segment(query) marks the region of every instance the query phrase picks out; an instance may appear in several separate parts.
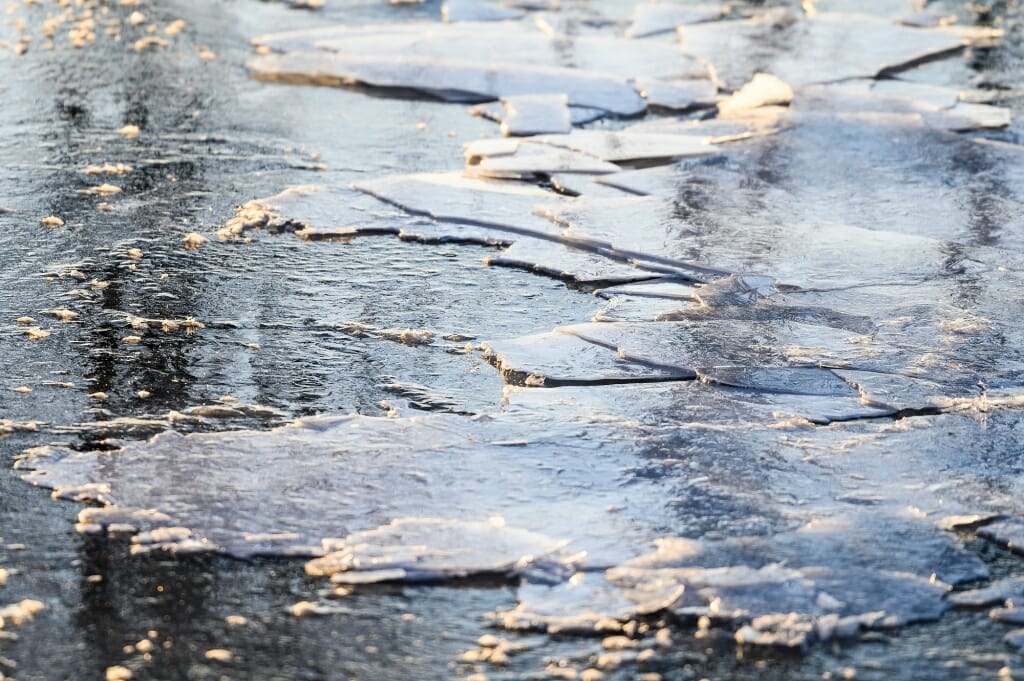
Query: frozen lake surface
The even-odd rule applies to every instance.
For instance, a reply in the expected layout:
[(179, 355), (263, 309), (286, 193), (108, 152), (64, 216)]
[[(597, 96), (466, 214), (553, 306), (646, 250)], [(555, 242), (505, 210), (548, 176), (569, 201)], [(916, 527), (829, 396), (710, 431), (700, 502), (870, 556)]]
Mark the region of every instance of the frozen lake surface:
[(324, 3), (40, 2), (10, 5), (0, 52), (0, 311), (0, 679), (220, 679), (1002, 679), (1024, 678), (1024, 331), (1024, 145), (1020, 6), (898, 0), (706, 3), (328, 0)]

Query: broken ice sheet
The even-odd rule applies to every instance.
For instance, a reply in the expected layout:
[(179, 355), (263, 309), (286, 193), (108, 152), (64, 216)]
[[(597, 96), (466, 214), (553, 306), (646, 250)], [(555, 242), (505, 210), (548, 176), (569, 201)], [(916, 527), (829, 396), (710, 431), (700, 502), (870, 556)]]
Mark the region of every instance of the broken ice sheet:
[(673, 31), (679, 26), (717, 20), (728, 14), (729, 8), (721, 5), (696, 5), (687, 3), (665, 2), (642, 2), (634, 8), (632, 22), (625, 32), (627, 38), (640, 38)]
[(575, 571), (574, 561), (581, 558), (565, 550), (567, 543), (536, 533), (509, 527), (499, 520), (466, 522), (440, 518), (401, 518), (379, 528), (351, 534), (343, 539), (324, 539), (323, 544), (325, 555), (306, 563), (306, 571), (309, 575), (330, 577), (334, 584), (363, 583), (370, 581), (433, 581), (477, 575), (520, 576), (531, 573), (536, 577), (548, 571), (556, 582)]
[(863, 14), (821, 11), (809, 16), (797, 16), (785, 10), (771, 10), (749, 19), (705, 23), (679, 27), (682, 50), (713, 65), (718, 76), (729, 86), (737, 87), (750, 80), (756, 71), (770, 72), (793, 86), (863, 77), (872, 77), (932, 58), (951, 56), (969, 44), (970, 39), (961, 32), (947, 28), (921, 29), (904, 26), (885, 18)]
[(875, 16), (893, 18), (904, 15), (909, 11), (927, 3), (916, 0), (810, 0), (803, 7), (807, 13), (813, 14), (819, 12), (861, 12)]
[[(574, 124), (587, 122), (603, 116), (603, 112), (577, 107), (568, 107), (568, 98), (562, 94), (549, 94), (547, 95), (523, 95), (503, 98), (500, 102), (484, 103), (471, 108), (469, 113), (499, 122), (503, 136), (526, 136), (549, 133), (568, 133)], [(477, 154), (467, 151), (467, 159), (471, 160)], [(507, 153), (515, 153), (513, 149)]]
[(802, 367), (792, 368), (713, 366), (696, 369), (697, 376), (703, 381), (711, 384), (749, 389), (757, 391), (826, 396), (852, 396), (854, 392), (851, 386), (830, 370), (816, 367)]
[(533, 238), (517, 238), (515, 242), (499, 254), (485, 258), (486, 265), (519, 269), (585, 286), (602, 286), (655, 279), (662, 275), (657, 271), (638, 267), (621, 259), (614, 259), (593, 251)]
[(486, 341), (483, 345), (485, 356), (498, 368), (507, 384), (539, 387), (548, 386), (595, 384), (694, 378), (693, 372), (685, 369), (664, 369), (640, 365), (623, 360), (606, 347), (589, 343), (574, 336), (558, 333), (543, 333), (514, 339)]
[(638, 321), (652, 322), (660, 320), (664, 315), (677, 312), (681, 306), (679, 302), (655, 297), (622, 295), (610, 297), (606, 304), (593, 315), (592, 322), (629, 322)]
[(406, 224), (399, 232), (398, 236), (401, 240), (433, 244), (446, 244), (451, 243), (474, 244), (491, 247), (508, 247), (514, 239), (522, 238), (505, 231), (467, 224), (424, 220)]
[(558, 237), (561, 231), (548, 221), (532, 214), (536, 205), (561, 197), (530, 184), (469, 178), (459, 173), (421, 173), (410, 175), (401, 175), (357, 182), (353, 186), (357, 189), (415, 215), (424, 215), (443, 222), (466, 223), (529, 236)]
[(1010, 108), (977, 103), (959, 102), (950, 108), (923, 114), (922, 119), (930, 126), (958, 132), (990, 128), (1003, 128), (1009, 126), (1013, 120)]
[[(569, 126), (582, 125), (606, 117), (606, 112), (594, 108), (575, 106), (568, 106)], [(504, 105), (499, 102), (487, 102), (471, 107), (470, 114), (478, 116), (500, 123), (505, 119), (507, 114)], [(536, 97), (560, 97), (563, 95), (540, 95)], [(544, 132), (564, 132), (564, 130), (552, 130)], [(534, 97), (534, 95), (524, 95), (521, 97)], [(470, 143), (466, 146), (473, 146), (477, 143)], [(487, 140), (478, 140), (482, 142), (486, 144)]]
[(581, 198), (537, 209), (537, 213), (563, 227), (562, 238), (578, 247), (594, 249), (621, 260), (633, 260), (650, 268), (659, 266), (678, 269), (680, 277), (691, 277), (696, 281), (705, 281), (727, 275), (728, 271), (706, 264), (673, 257), (671, 245), (683, 240), (674, 232), (686, 230), (687, 225), (676, 219), (676, 207), (669, 202), (654, 198), (627, 197), (620, 199), (595, 199)]
[(566, 93), (571, 104), (604, 110), (618, 115), (634, 115), (643, 111), (646, 105), (637, 92), (622, 78), (561, 67), (504, 65), (489, 65), (477, 61), (441, 60), (428, 57), (366, 56), (311, 51), (259, 57), (248, 64), (255, 78), (264, 80), (321, 85), (348, 85), (358, 83), (387, 88), (414, 88), (447, 101), (464, 102), (482, 101), (517, 95)]
[[(694, 370), (703, 367), (727, 366), (760, 367), (844, 367), (895, 372), (917, 357), (893, 347), (874, 348), (870, 351), (850, 340), (849, 331), (789, 321), (754, 321), (702, 319), (682, 322), (583, 324), (561, 327), (560, 332), (615, 349), (624, 359), (657, 367)], [(850, 396), (857, 394), (851, 385)]]
[[(894, 410), (865, 406), (854, 395), (820, 396), (711, 386), (695, 381), (665, 383), (596, 384), (586, 392), (566, 387), (541, 390), (512, 390), (506, 393), (506, 410), (511, 414), (527, 414), (559, 411), (567, 405), (586, 408), (587, 416), (597, 422), (635, 421), (653, 426), (672, 424), (678, 426), (700, 428), (713, 424), (733, 424), (743, 431), (744, 418), (762, 425), (795, 420), (805, 426), (863, 418), (876, 418), (891, 415)], [(773, 429), (758, 425), (770, 439), (774, 439)]]
[(653, 322), (703, 316), (706, 311), (702, 298), (713, 287), (679, 283), (666, 278), (661, 281), (635, 283), (605, 288), (594, 292), (597, 296), (608, 299), (609, 303), (594, 316), (593, 321), (607, 322), (628, 321), (642, 321)]

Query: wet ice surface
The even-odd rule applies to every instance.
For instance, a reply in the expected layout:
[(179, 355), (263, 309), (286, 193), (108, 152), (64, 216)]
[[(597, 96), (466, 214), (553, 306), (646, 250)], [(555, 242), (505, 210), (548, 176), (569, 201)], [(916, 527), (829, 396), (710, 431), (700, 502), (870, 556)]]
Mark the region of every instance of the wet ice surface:
[[(67, 67), (82, 81), (108, 83), (103, 48), (34, 48), (4, 64), (19, 89), (4, 124), (43, 146), (28, 153), (9, 143), (3, 304), (10, 317), (0, 348), (13, 361), (0, 414), (5, 461), (18, 460), (1, 481), (0, 563), (12, 571), (0, 601), (22, 625), (0, 651), (20, 663), (18, 678), (49, 678), (43, 648), (96, 672), (120, 665), (147, 679), (265, 672), (285, 678), (579, 675), (630, 678), (823, 678), (988, 678), (1020, 668), (1020, 410), (1024, 408), (1019, 307), (1023, 178), (1010, 67), (995, 60), (1013, 47), (962, 49), (994, 37), (961, 11), (959, 27), (910, 17), (911, 4), (819, 2), (811, 13), (687, 4), (460, 3), (334, 8), (311, 14), (272, 6), (147, 8), (136, 29), (128, 9), (109, 9), (131, 37), (153, 20), (169, 43), (129, 54), (165, 87), (123, 109), (124, 94), (105, 85), (84, 93), (69, 83), (45, 94), (59, 106), (38, 111), (24, 78)], [(35, 600), (45, 604), (32, 623), (17, 613)], [(196, 32), (162, 31), (180, 14)], [(776, 658), (774, 647), (803, 651), (800, 657)], [(51, 490), (59, 505), (14, 476)]]

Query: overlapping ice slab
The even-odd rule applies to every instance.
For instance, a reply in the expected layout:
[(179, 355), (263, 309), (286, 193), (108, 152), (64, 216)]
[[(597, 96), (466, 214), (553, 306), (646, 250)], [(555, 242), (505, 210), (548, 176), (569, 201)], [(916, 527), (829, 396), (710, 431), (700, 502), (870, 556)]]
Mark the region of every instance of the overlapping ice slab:
[(620, 260), (614, 260), (593, 251), (531, 238), (520, 238), (497, 255), (485, 258), (485, 264), (522, 270), (582, 285), (593, 286), (602, 286), (655, 279), (661, 276), (660, 272), (642, 268)]
[(675, 300), (646, 296), (619, 295), (609, 297), (605, 305), (596, 312), (590, 321), (597, 322), (649, 322), (660, 321), (664, 316), (678, 313), (681, 306), (680, 302)]

